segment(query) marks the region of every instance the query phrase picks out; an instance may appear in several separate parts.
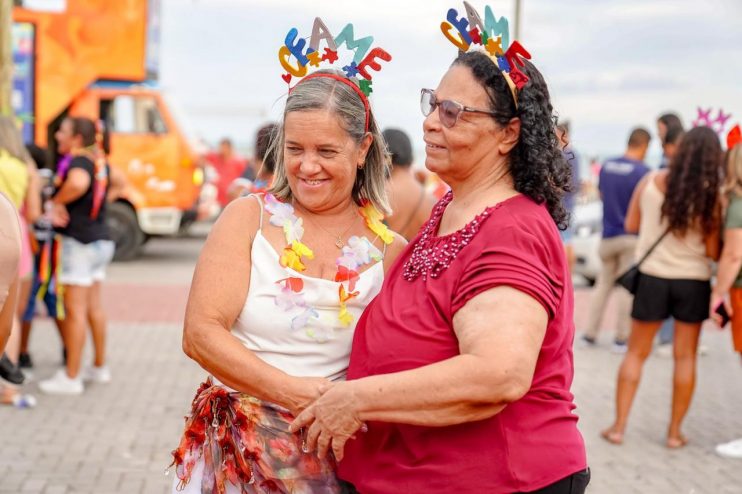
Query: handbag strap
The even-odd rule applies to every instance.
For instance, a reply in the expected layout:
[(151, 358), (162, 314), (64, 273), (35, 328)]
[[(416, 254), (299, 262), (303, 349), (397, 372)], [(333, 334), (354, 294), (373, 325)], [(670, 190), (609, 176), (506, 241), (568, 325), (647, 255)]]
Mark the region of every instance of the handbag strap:
[(639, 268), (641, 265), (659, 244), (667, 235), (670, 231), (670, 230), (669, 226), (668, 228), (655, 242), (636, 264), (636, 268)]

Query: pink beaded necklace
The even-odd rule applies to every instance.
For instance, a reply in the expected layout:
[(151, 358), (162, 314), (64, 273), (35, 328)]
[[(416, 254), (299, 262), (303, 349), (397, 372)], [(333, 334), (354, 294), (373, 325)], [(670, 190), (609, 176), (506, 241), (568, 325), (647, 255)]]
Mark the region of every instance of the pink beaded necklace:
[(441, 219), (446, 208), (453, 198), (452, 192), (450, 190), (436, 205), (430, 218), (424, 226), (421, 235), (416, 243), (410, 256), (403, 266), (403, 278), (407, 281), (413, 281), (421, 275), (425, 281), (428, 276), (434, 279), (439, 277), (450, 265), (464, 247), (468, 245), (492, 212), (498, 205), (488, 207), (460, 230), (444, 236), (437, 236), (438, 229)]

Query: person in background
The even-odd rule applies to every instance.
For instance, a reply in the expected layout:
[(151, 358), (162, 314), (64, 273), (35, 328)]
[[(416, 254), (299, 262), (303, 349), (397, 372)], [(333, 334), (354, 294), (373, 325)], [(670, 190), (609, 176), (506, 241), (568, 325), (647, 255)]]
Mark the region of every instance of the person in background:
[(566, 210), (570, 217), (569, 220), (570, 224), (566, 229), (560, 232), (570, 270), (571, 271), (574, 265), (575, 259), (572, 243), (572, 237), (574, 232), (573, 225), (573, 217), (576, 199), (580, 192), (581, 181), (580, 180), (580, 164), (579, 159), (571, 146), (570, 131), (570, 123), (566, 121), (557, 125), (556, 130), (557, 138), (560, 144), (563, 156), (571, 167), (571, 190), (564, 197), (564, 205)]
[(269, 123), (260, 128), (257, 133), (254, 147), (255, 151), (255, 155), (253, 164), (257, 172), (253, 172), (252, 167), (246, 167), (241, 176), (234, 180), (229, 188), (228, 194), (230, 203), (234, 199), (254, 193), (261, 193), (266, 191), (272, 185), (275, 168), (275, 159), (273, 155), (268, 153), (269, 147), (273, 136), (277, 130), (277, 125), (274, 123)]
[[(734, 351), (742, 357), (742, 144), (738, 144), (728, 151), (726, 163), (726, 178), (722, 191), (728, 203), (724, 228), (724, 237), (723, 248), (717, 270), (716, 283), (712, 291), (709, 308), (709, 318), (713, 319), (717, 324), (721, 324), (721, 316), (715, 311), (722, 303), (731, 317), (731, 330)], [(715, 450), (722, 457), (742, 459), (742, 437), (717, 446)]]
[(18, 293), (18, 272), (21, 254), (21, 234), (20, 223), (16, 208), (9, 198), (0, 192), (0, 354), (4, 350), (11, 333)]
[(382, 132), (388, 150), (391, 155), (392, 170), (387, 185), (387, 192), (391, 203), (392, 215), (387, 218), (387, 224), (393, 230), (409, 240), (415, 237), (422, 226), (428, 218), (436, 201), (433, 195), (426, 191), (424, 185), (417, 180), (412, 171), (413, 156), (411, 143), (409, 137), (401, 130), (390, 128)]
[[(23, 143), (21, 135), (14, 121), (8, 117), (0, 117), (0, 191), (12, 202), (21, 218), (20, 224), (21, 232), (21, 256), (18, 268), (19, 291), (16, 300), (24, 300), (30, 290), (31, 280), (31, 261), (32, 257), (30, 241), (28, 233), (28, 223), (36, 220), (41, 212), (41, 204), (39, 188), (39, 179), (31, 159)], [(5, 404), (11, 404), (22, 408), (35, 406), (35, 400), (32, 396), (21, 394), (19, 388), (25, 380), (19, 366), (21, 330), (17, 314), (13, 319), (12, 330), (4, 353), (0, 359), (0, 377), (7, 385), (2, 387), (2, 394), (0, 401)]]
[(663, 153), (659, 168), (666, 168), (669, 164), (672, 158), (671, 154), (668, 154), (665, 145), (667, 138), (668, 132), (672, 131), (675, 136), (678, 131), (682, 133), (684, 129), (682, 122), (676, 113), (669, 112), (661, 115), (657, 120), (657, 132), (659, 140), (663, 148)]
[(636, 256), (640, 259), (656, 244), (640, 267), (640, 275), (631, 313), (633, 322), (627, 352), (619, 369), (616, 396), (616, 417), (614, 423), (600, 435), (612, 444), (621, 444), (634, 397), (638, 388), (643, 366), (652, 349), (653, 340), (663, 321), (671, 316), (675, 319), (673, 388), (671, 415), (665, 446), (672, 449), (685, 447), (687, 440), (680, 428), (690, 405), (695, 386), (697, 350), (702, 322), (708, 318), (711, 292), (712, 259), (718, 259), (721, 210), (719, 189), (721, 173), (722, 153), (718, 135), (709, 127), (696, 127), (687, 133), (682, 140), (678, 152), (667, 169), (651, 173), (641, 181), (634, 192), (626, 219), (626, 232), (639, 232)]
[[(57, 292), (51, 279), (54, 273), (41, 273), (42, 259), (45, 249), (49, 255), (52, 246), (48, 243), (53, 242), (54, 231), (49, 214), (43, 214), (32, 224), (32, 248), (34, 255), (33, 265), (32, 286), (27, 299), (20, 301), (18, 309), (21, 322), (21, 335), (19, 364), (22, 369), (33, 369), (33, 363), (29, 350), (30, 335), (33, 319), (36, 313), (36, 304), (39, 292), (43, 290), (42, 302), (46, 308), (47, 315), (55, 320), (63, 346), (62, 320), (58, 317), (62, 315), (59, 305), (61, 301), (57, 296)], [(54, 192), (53, 173), (46, 165), (47, 157), (46, 150), (35, 145), (27, 145), (28, 152), (35, 163), (42, 181), (41, 190), (41, 198), (42, 204), (47, 204)]]
[[(608, 297), (614, 288), (616, 279), (633, 265), (637, 239), (636, 235), (625, 231), (624, 224), (630, 201), (635, 188), (639, 182), (649, 170), (644, 161), (651, 138), (649, 132), (642, 128), (635, 128), (630, 133), (627, 149), (623, 156), (606, 161), (602, 166), (599, 177), (599, 188), (603, 204), (603, 227), (599, 253), (603, 267), (598, 277), (591, 303), (588, 323), (582, 338), (582, 343), (589, 346), (597, 346), (597, 339)], [(616, 353), (625, 352), (630, 329), (630, 312), (631, 296), (624, 288), (619, 288), (617, 295), (617, 322), (613, 348)]]
[(229, 138), (223, 138), (219, 144), (219, 148), (217, 153), (210, 153), (206, 155), (206, 160), (211, 164), (218, 175), (216, 182), (217, 188), (217, 200), (222, 208), (228, 204), (229, 200), (228, 190), (233, 181), (241, 175), (247, 166), (246, 160), (235, 153), (232, 142)]
[[(111, 382), (111, 374), (105, 362), (106, 318), (101, 303), (101, 284), (105, 277), (105, 271), (113, 256), (115, 244), (111, 241), (106, 221), (106, 198), (109, 187), (110, 168), (106, 161), (95, 122), (83, 117), (67, 117), (55, 135), (60, 154), (69, 154), (71, 159), (60, 184), (51, 201), (52, 222), (61, 236), (62, 249), (61, 270), (58, 281), (62, 286), (65, 314), (63, 327), (67, 359), (65, 368), (60, 370), (51, 378), (40, 382), (39, 387), (43, 393), (79, 395), (84, 391), (83, 380), (101, 383)], [(94, 365), (81, 370), (82, 356), (88, 323), (92, 331), (94, 351)]]
[[(658, 168), (663, 169), (667, 167), (673, 158), (677, 150), (680, 140), (684, 134), (684, 129), (680, 118), (674, 113), (665, 113), (658, 118), (657, 123), (657, 133), (662, 145), (662, 157)], [(670, 318), (664, 322), (659, 332), (658, 339), (658, 344), (656, 350), (657, 355), (667, 358), (672, 357), (672, 346), (674, 334), (674, 321)]]

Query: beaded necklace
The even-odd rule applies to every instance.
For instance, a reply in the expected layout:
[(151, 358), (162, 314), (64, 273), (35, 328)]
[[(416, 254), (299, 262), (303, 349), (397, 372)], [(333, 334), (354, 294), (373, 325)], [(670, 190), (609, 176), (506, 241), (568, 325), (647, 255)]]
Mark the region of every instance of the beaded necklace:
[[(347, 309), (347, 303), (358, 296), (359, 292), (354, 290), (360, 277), (360, 268), (373, 262), (380, 262), (384, 254), (365, 237), (351, 236), (336, 260), (337, 269), (334, 279), (338, 284), (339, 311), (338, 320), (343, 327), (348, 327), (355, 319)], [(265, 194), (265, 208), (271, 215), (270, 224), (283, 229), (286, 244), (280, 255), (279, 263), (283, 267), (300, 273), (306, 270), (305, 262), (314, 258), (313, 250), (301, 241), (304, 234), (303, 219), (295, 215), (295, 210), (291, 204), (281, 202), (271, 194)], [(292, 320), (291, 326), (294, 331), (303, 328), (312, 320), (319, 317), (318, 311), (305, 302), (303, 290), (304, 286), (303, 279), (298, 277), (289, 277), (277, 281), (281, 286), (281, 292), (276, 299), (276, 305), (283, 310), (287, 311), (297, 307), (304, 310)], [(383, 216), (370, 202), (365, 200), (359, 211), (368, 229), (374, 233), (387, 245), (393, 242), (392, 234), (382, 222)], [(315, 337), (315, 333), (307, 332), (310, 336)]]
[(438, 278), (450, 265), (464, 247), (468, 245), (492, 212), (497, 206), (488, 207), (460, 230), (440, 237), (436, 236), (440, 222), (447, 206), (453, 198), (452, 192), (450, 190), (436, 205), (430, 218), (424, 226), (419, 238), (414, 247), (410, 256), (403, 266), (403, 278), (407, 281), (412, 281), (421, 276), (425, 281), (429, 276), (434, 279)]

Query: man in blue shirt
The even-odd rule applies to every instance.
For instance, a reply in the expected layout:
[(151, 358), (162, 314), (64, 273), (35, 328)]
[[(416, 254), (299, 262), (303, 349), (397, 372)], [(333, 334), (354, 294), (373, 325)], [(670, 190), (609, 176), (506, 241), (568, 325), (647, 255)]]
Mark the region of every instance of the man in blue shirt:
[[(598, 277), (591, 305), (588, 325), (582, 337), (584, 344), (595, 346), (607, 299), (615, 285), (616, 278), (630, 268), (633, 262), (637, 236), (625, 233), (624, 223), (630, 200), (637, 184), (649, 170), (644, 161), (651, 137), (648, 131), (642, 128), (634, 128), (630, 135), (626, 152), (623, 156), (606, 161), (602, 166), (599, 177), (599, 188), (603, 203), (603, 229), (599, 252), (603, 265), (602, 270)], [(619, 289), (617, 304), (617, 325), (613, 348), (618, 353), (625, 352), (630, 329), (630, 312), (631, 296), (625, 289)]]

